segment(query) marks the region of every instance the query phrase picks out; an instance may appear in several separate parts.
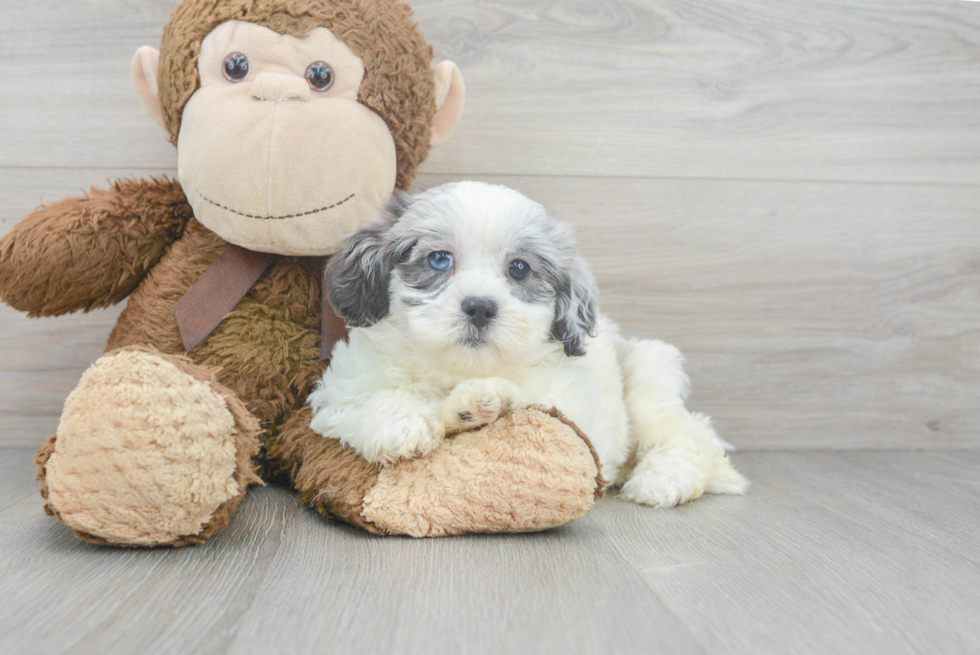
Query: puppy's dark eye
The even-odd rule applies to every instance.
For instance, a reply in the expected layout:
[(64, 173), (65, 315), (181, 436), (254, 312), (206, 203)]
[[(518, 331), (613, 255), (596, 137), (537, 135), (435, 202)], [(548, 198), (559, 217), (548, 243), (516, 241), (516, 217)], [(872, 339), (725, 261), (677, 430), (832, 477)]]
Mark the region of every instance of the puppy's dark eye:
[(318, 61), (309, 65), (306, 71), (305, 76), (309, 84), (313, 90), (321, 92), (325, 91), (333, 85), (334, 81), (334, 73), (331, 67), (326, 62)]
[(232, 82), (239, 82), (245, 79), (248, 75), (250, 67), (248, 59), (242, 52), (234, 52), (226, 56), (223, 65), (223, 71), (225, 78)]
[(452, 253), (445, 251), (438, 251), (430, 254), (428, 260), (431, 268), (438, 271), (447, 271), (453, 266), (454, 260)]
[(517, 259), (510, 262), (508, 266), (508, 273), (511, 278), (517, 281), (523, 281), (528, 277), (531, 271), (530, 267), (525, 261)]

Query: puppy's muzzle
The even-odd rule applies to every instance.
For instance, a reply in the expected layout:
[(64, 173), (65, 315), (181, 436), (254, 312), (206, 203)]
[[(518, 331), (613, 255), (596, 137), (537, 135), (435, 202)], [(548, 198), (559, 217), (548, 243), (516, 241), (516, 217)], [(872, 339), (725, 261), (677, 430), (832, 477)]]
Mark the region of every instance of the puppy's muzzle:
[(497, 305), (495, 301), (489, 298), (479, 298), (471, 297), (463, 300), (461, 305), (463, 313), (467, 316), (470, 323), (478, 328), (484, 328), (497, 314)]

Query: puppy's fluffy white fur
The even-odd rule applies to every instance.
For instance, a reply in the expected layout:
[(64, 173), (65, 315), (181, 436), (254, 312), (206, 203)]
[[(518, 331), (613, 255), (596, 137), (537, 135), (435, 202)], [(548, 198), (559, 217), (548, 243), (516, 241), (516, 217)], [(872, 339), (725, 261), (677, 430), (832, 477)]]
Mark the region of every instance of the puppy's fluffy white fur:
[[(415, 197), (397, 196), (379, 221), (353, 235), (329, 265), (331, 304), (353, 326), (348, 342), (335, 346), (330, 366), (309, 399), (315, 413), (311, 428), (322, 435), (337, 438), (370, 461), (385, 464), (430, 453), (447, 434), (493, 422), (502, 412), (532, 405), (558, 408), (588, 435), (598, 452), (604, 478), (622, 484), (622, 494), (642, 504), (667, 507), (710, 493), (743, 493), (748, 482), (733, 468), (707, 416), (687, 411), (684, 404), (689, 387), (679, 350), (663, 342), (623, 337), (615, 323), (597, 313), (597, 293), (591, 273), (576, 253), (568, 226), (549, 217), (542, 207), (507, 187), (462, 181), (438, 187)], [(464, 300), (476, 298), (493, 304), (484, 321), (475, 320), (463, 307)], [(512, 274), (512, 261), (524, 262), (531, 272), (524, 280)]]

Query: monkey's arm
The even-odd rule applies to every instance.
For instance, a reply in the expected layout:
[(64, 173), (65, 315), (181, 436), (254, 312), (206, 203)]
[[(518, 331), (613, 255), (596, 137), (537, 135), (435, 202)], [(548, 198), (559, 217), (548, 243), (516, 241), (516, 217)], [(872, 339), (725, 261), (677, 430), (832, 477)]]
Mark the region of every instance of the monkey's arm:
[(128, 296), (181, 233), (193, 214), (178, 181), (165, 178), (115, 181), (110, 189), (94, 189), (84, 196), (69, 198), (38, 208), (19, 223), (0, 242), (0, 299), (33, 317), (51, 316), (113, 305)]

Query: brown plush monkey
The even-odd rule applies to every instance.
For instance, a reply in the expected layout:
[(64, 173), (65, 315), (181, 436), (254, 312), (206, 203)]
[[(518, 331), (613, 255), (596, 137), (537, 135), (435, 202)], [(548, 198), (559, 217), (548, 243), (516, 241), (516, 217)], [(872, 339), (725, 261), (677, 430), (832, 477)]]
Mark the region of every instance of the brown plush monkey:
[(374, 532), (423, 536), (479, 531), (527, 531), (557, 526), (585, 514), (602, 484), (589, 440), (551, 411), (517, 412), (482, 430), (449, 440), (429, 457), (380, 469), (310, 430), (306, 396), (325, 366), (321, 358), (344, 329), (321, 303), (322, 263), (344, 237), (369, 219), (394, 188), (407, 189), (430, 147), (448, 138), (460, 117), (464, 94), (460, 73), (450, 61), (431, 69), (432, 51), (419, 32), (405, 3), (380, 0), (186, 0), (178, 6), (164, 32), (160, 51), (141, 47), (133, 62), (133, 76), (145, 106), (178, 146), (178, 178), (129, 181), (37, 209), (0, 242), (0, 298), (33, 316), (50, 316), (111, 305), (129, 298), (103, 356), (87, 371), (66, 402), (58, 431), (36, 457), (46, 508), (87, 541), (120, 545), (180, 545), (202, 542), (226, 526), (250, 484), (276, 480), (291, 483), (305, 503)]

